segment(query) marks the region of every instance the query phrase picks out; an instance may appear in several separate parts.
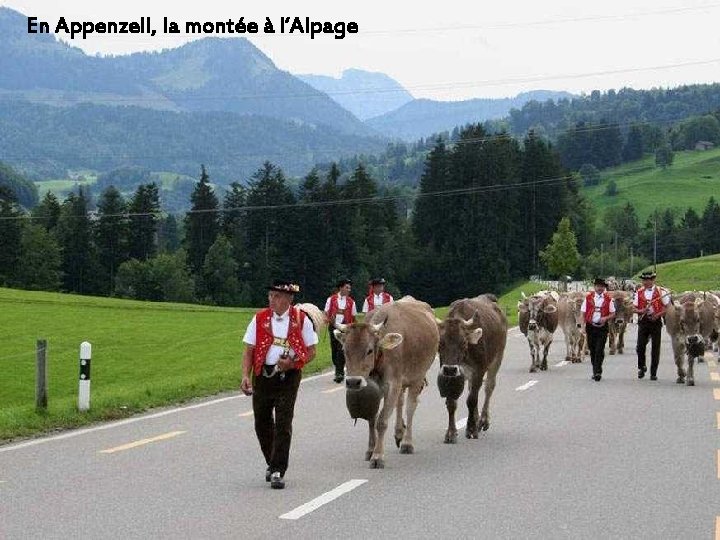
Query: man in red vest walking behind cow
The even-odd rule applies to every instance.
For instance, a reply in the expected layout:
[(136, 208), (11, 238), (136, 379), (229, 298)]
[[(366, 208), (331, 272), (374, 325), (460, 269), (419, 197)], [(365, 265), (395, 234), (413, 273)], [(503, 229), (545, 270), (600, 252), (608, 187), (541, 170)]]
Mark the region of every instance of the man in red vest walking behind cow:
[(338, 324), (350, 324), (354, 322), (357, 314), (357, 308), (353, 298), (349, 296), (353, 285), (350, 279), (340, 279), (336, 286), (336, 292), (327, 299), (325, 306), (325, 313), (328, 321), (331, 346), (332, 361), (335, 367), (335, 376), (334, 381), (337, 383), (342, 383), (344, 379), (345, 363), (344, 351), (342, 345), (335, 336), (333, 331)]
[(584, 315), (586, 326), (586, 335), (591, 358), (593, 373), (592, 379), (596, 381), (601, 380), (605, 346), (608, 334), (608, 321), (615, 317), (615, 305), (607, 291), (607, 282), (601, 278), (594, 278), (594, 291), (589, 292), (581, 306), (581, 311)]
[(385, 282), (384, 278), (376, 278), (369, 281), (370, 289), (369, 294), (365, 299), (362, 311), (364, 313), (368, 313), (381, 305), (393, 303), (393, 298), (389, 293), (385, 292)]
[(656, 273), (652, 271), (642, 272), (641, 277), (643, 284), (634, 295), (634, 310), (638, 315), (638, 333), (636, 350), (638, 357), (638, 378), (642, 379), (647, 371), (646, 362), (646, 350), (648, 341), (651, 340), (651, 355), (650, 380), (657, 380), (657, 371), (659, 363), (662, 323), (661, 317), (665, 312), (666, 307), (670, 302), (669, 294), (665, 293), (661, 288), (655, 285)]
[(258, 312), (248, 326), (243, 340), (246, 345), (243, 360), (243, 376), (240, 389), (247, 395), (252, 395), (255, 429), (267, 466), (265, 477), (273, 489), (284, 489), (284, 477), (288, 464), (295, 402), (301, 378), (301, 371), (304, 365), (315, 357), (318, 338), (311, 320), (305, 313), (292, 305), (294, 294), (299, 292), (299, 286), (287, 281), (275, 280), (268, 290), (269, 307)]

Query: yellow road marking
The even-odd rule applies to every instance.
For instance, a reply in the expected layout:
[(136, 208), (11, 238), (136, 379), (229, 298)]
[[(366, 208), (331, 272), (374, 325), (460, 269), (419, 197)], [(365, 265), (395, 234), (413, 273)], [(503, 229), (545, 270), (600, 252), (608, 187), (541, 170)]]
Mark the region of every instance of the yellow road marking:
[(322, 391), (321, 393), (326, 394), (334, 393), (340, 391), (344, 389), (344, 386), (339, 386), (336, 388), (334, 388)]
[(718, 450), (717, 453), (717, 465), (718, 469), (717, 473), (718, 475), (718, 479), (720, 479), (720, 450)]
[(720, 431), (720, 412), (718, 412), (716, 413), (717, 417), (717, 426)]
[(253, 416), (254, 412), (252, 411), (247, 411), (249, 412), (242, 413), (237, 416), (241, 417), (248, 417)]
[(714, 399), (716, 400), (720, 400), (720, 388), (714, 388), (713, 391)]
[(720, 381), (720, 373), (713, 371), (714, 372), (710, 372), (710, 377), (712, 381)]
[(131, 449), (151, 443), (169, 439), (185, 433), (187, 431), (174, 431), (165, 434), (150, 438), (140, 440), (123, 445), (100, 451), (100, 453), (108, 454)]

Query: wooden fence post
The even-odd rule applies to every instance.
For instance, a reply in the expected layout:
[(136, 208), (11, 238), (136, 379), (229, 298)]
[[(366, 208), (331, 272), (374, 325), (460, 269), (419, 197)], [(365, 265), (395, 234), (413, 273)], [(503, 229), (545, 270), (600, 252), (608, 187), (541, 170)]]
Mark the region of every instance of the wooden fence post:
[(47, 340), (37, 340), (36, 347), (36, 409), (41, 410), (47, 410), (48, 399), (47, 370)]

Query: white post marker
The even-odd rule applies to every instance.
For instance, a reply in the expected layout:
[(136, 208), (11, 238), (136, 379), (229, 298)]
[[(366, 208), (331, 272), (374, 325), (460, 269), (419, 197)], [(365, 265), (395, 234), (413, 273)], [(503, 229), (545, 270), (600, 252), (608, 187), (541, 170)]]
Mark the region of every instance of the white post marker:
[(91, 352), (91, 344), (86, 341), (81, 343), (80, 348), (80, 367), (79, 384), (78, 407), (79, 411), (85, 411), (89, 410), (90, 404), (90, 374)]

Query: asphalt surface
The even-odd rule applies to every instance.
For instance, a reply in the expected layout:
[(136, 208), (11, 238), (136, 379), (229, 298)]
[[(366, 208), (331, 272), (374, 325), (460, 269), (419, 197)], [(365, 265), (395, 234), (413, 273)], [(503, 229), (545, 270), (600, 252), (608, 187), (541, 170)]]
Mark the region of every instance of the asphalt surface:
[[(632, 325), (625, 355), (607, 356), (602, 382), (590, 381), (590, 363), (559, 365), (566, 351), (559, 331), (551, 350), (550, 371), (530, 374), (527, 343), (512, 329), (491, 407), (491, 428), (476, 440), (465, 440), (463, 429), (456, 445), (442, 444), (448, 415), (434, 383), (435, 365), (415, 416), (415, 455), (399, 455), (388, 429), (385, 470), (369, 470), (364, 459), (368, 425), (360, 420), (355, 427), (345, 411), (344, 392), (326, 375), (304, 381), (297, 402), (291, 462), (285, 491), (271, 490), (264, 480), (264, 464), (254, 435), (250, 399), (236, 396), (78, 432), (0, 448), (0, 538), (417, 538), (707, 538), (715, 536), (720, 478), (717, 403), (710, 374), (717, 371), (715, 360), (697, 367), (695, 388), (676, 384), (668, 337), (664, 334), (658, 382), (636, 379), (635, 329)], [(350, 490), (310, 512), (303, 505), (341, 486)], [(464, 400), (457, 417), (467, 416)]]

